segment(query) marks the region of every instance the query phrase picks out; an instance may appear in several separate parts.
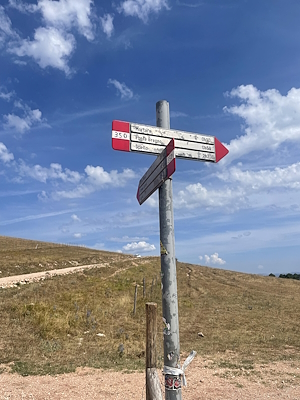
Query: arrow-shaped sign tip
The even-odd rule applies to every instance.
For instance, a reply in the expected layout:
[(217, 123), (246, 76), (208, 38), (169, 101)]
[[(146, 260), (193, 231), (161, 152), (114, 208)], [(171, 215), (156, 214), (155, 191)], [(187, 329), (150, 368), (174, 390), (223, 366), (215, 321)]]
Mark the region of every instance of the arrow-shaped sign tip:
[(138, 188), (136, 197), (140, 205), (139, 196), (139, 186)]
[(219, 161), (229, 153), (229, 151), (215, 136), (215, 146), (216, 162), (218, 162)]

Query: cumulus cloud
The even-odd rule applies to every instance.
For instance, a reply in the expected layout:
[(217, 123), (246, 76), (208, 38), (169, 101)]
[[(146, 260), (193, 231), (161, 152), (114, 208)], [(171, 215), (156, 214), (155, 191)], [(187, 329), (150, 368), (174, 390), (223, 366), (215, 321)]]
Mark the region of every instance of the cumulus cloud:
[(247, 198), (247, 194), (244, 188), (235, 188), (237, 187), (229, 188), (225, 188), (217, 190), (213, 189), (208, 189), (200, 183), (197, 183), (186, 186), (185, 190), (180, 190), (174, 201), (174, 206), (177, 208), (189, 208), (202, 207), (207, 209), (220, 208), (226, 207), (228, 210), (233, 211), (247, 206), (248, 202)]
[(103, 186), (107, 184), (118, 187), (125, 186), (128, 180), (135, 177), (135, 173), (130, 169), (125, 169), (120, 174), (117, 170), (113, 170), (110, 172), (105, 171), (102, 167), (98, 166), (96, 167), (89, 165), (84, 169), (88, 178), (89, 182), (93, 184), (93, 186)]
[(5, 163), (9, 163), (10, 161), (14, 160), (14, 155), (8, 151), (7, 147), (1, 142), (0, 143), (0, 160)]
[(277, 167), (272, 170), (268, 169), (257, 171), (248, 170), (244, 171), (237, 167), (233, 167), (227, 170), (217, 174), (218, 178), (227, 182), (236, 183), (243, 187), (247, 188), (249, 194), (252, 190), (258, 191), (273, 188), (281, 188), (300, 189), (300, 162), (298, 162), (283, 168)]
[(80, 233), (76, 233), (72, 236), (74, 236), (74, 238), (81, 238), (83, 235)]
[(93, 167), (95, 166), (88, 165), (85, 169), (85, 174), (86, 174), (83, 178), (81, 183), (74, 189), (69, 190), (57, 191), (54, 195), (55, 198), (80, 198), (85, 197), (94, 192), (101, 189), (109, 187), (122, 187), (126, 185), (128, 181), (136, 176), (134, 172), (130, 169), (125, 169), (121, 172), (116, 171), (118, 170), (113, 170), (109, 172), (105, 171), (103, 167), (99, 166)]
[(139, 241), (141, 242), (136, 242), (128, 243), (127, 245), (123, 246), (123, 250), (128, 251), (137, 251), (144, 252), (153, 251), (156, 249), (155, 246), (144, 241)]
[(13, 7), (21, 12), (28, 12), (32, 13), (40, 11), (46, 25), (56, 27), (65, 30), (69, 30), (74, 27), (89, 40), (93, 40), (94, 38), (93, 25), (91, 20), (93, 0), (61, 0), (57, 1), (47, 0), (38, 0), (37, 5), (31, 4), (27, 4), (17, 0), (10, 0), (9, 3), (11, 7)]
[(100, 17), (102, 28), (104, 33), (106, 34), (108, 38), (110, 38), (114, 30), (113, 19), (113, 15), (109, 14), (107, 14), (102, 17)]
[[(204, 257), (205, 263), (210, 264), (219, 265), (223, 265), (227, 262), (226, 261), (220, 258), (217, 252), (216, 252), (210, 256), (206, 255), (204, 255)], [(203, 260), (203, 257), (201, 256), (198, 257), (200, 258), (198, 259)]]
[(71, 219), (76, 222), (80, 222), (81, 220), (76, 214), (72, 214)]
[(15, 94), (15, 93), (14, 91), (10, 92), (9, 92), (3, 88), (0, 87), (0, 98), (8, 102), (10, 101)]
[(241, 104), (229, 107), (224, 107), (224, 111), (229, 114), (237, 116), (243, 119), (245, 135), (239, 137), (231, 141), (228, 147), (229, 153), (220, 163), (227, 164), (253, 151), (260, 151), (268, 148), (275, 149), (281, 144), (287, 141), (300, 141), (300, 89), (293, 88), (288, 92), (286, 96), (280, 94), (279, 90), (273, 89), (265, 91), (261, 91), (252, 85), (241, 85), (226, 95), (232, 98), (237, 98)]
[(66, 75), (70, 75), (71, 71), (68, 65), (68, 61), (75, 48), (76, 44), (75, 38), (72, 34), (60, 31), (53, 27), (40, 27), (36, 29), (34, 36), (34, 40), (25, 39), (10, 44), (8, 51), (21, 57), (27, 56), (33, 58), (41, 68), (52, 67), (64, 71)]
[(109, 79), (108, 82), (109, 85), (113, 85), (117, 90), (117, 94), (121, 96), (121, 98), (126, 99), (130, 99), (134, 97), (133, 91), (127, 87), (125, 83), (121, 83), (118, 81), (114, 79)]
[[(94, 26), (92, 22), (93, 14), (93, 0), (61, 0), (57, 1), (47, 0), (38, 0), (37, 4), (29, 4), (16, 0), (10, 0), (10, 5), (21, 12), (30, 13), (41, 12), (45, 26), (38, 27), (35, 31), (33, 40), (25, 39), (21, 39), (17, 37), (9, 43), (8, 51), (20, 57), (32, 57), (38, 64), (42, 68), (51, 67), (64, 71), (66, 75), (70, 75), (71, 70), (68, 64), (70, 58), (76, 47), (76, 41), (72, 33), (74, 29), (91, 42), (94, 38)], [(109, 21), (107, 21), (107, 29), (109, 29)], [(9, 27), (6, 22), (7, 31)]]
[(50, 164), (50, 168), (43, 167), (39, 165), (29, 166), (25, 162), (21, 160), (19, 167), (19, 173), (21, 177), (29, 177), (38, 181), (45, 183), (50, 180), (60, 180), (64, 182), (77, 183), (83, 178), (77, 171), (72, 171), (68, 169), (63, 170), (61, 165), (56, 163)]
[(150, 14), (154, 13), (158, 13), (164, 9), (169, 10), (168, 2), (165, 0), (124, 0), (118, 8), (118, 11), (124, 13), (125, 16), (130, 16), (137, 17), (145, 23), (148, 21)]

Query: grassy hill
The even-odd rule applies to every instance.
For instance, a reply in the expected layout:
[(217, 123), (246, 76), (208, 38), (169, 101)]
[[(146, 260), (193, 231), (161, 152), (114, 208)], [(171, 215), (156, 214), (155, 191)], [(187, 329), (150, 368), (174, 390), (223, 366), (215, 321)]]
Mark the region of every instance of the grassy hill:
[[(16, 274), (24, 271), (31, 272), (44, 269), (44, 265), (57, 263), (61, 267), (70, 266), (70, 260), (83, 264), (104, 263), (105, 267), (75, 274), (57, 277), (38, 283), (0, 290), (0, 364), (10, 364), (13, 370), (23, 374), (40, 374), (73, 371), (78, 366), (129, 369), (144, 368), (145, 334), (145, 303), (152, 300), (158, 304), (159, 335), (158, 351), (160, 363), (163, 355), (161, 310), (160, 259), (156, 257), (135, 258), (131, 256), (68, 246), (60, 246), (48, 243), (0, 237), (1, 270), (8, 274)], [(193, 349), (203, 356), (211, 358), (222, 364), (250, 370), (255, 363), (263, 363), (278, 360), (300, 360), (299, 323), (300, 281), (239, 273), (178, 262), (177, 270), (181, 351), (186, 353)], [(135, 284), (139, 284), (136, 316), (132, 313)], [(146, 295), (143, 299), (142, 279), (146, 279)], [(118, 350), (120, 343), (125, 347), (121, 355)], [(198, 336), (198, 332), (203, 332), (204, 337)]]
[(73, 266), (94, 264), (111, 261), (118, 259), (125, 259), (133, 257), (124, 254), (114, 253), (106, 251), (100, 251), (77, 246), (71, 246), (53, 243), (22, 239), (13, 238), (4, 236), (0, 236), (0, 277), (11, 276), (55, 269), (65, 268)]

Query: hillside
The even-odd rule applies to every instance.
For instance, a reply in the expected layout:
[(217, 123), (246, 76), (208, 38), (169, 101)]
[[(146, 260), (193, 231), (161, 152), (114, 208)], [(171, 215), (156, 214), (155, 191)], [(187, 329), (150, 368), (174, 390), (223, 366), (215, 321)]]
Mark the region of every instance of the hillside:
[[(90, 269), (76, 274), (57, 277), (40, 282), (0, 291), (0, 364), (11, 364), (13, 370), (23, 374), (41, 374), (74, 371), (77, 366), (86, 366), (122, 369), (144, 369), (145, 329), (145, 302), (154, 301), (158, 304), (159, 322), (161, 318), (160, 261), (158, 257), (135, 258), (131, 256), (74, 247), (45, 244), (35, 249), (38, 242), (24, 241), (1, 237), (1, 268), (9, 273), (18, 270), (12, 265), (16, 263), (24, 270), (29, 271), (27, 263), (38, 269), (39, 264), (59, 262), (62, 267), (71, 261), (84, 262), (90, 257), (105, 264), (103, 268)], [(300, 324), (298, 316), (300, 300), (300, 281), (245, 274), (182, 263), (178, 263), (177, 268), (181, 351), (188, 352), (194, 348), (201, 356), (210, 357), (221, 365), (251, 371), (255, 363), (263, 363), (278, 360), (299, 360), (300, 348), (299, 340)], [(135, 284), (139, 284), (136, 316), (132, 315)], [(159, 360), (162, 360), (162, 335), (159, 334)], [(146, 281), (146, 295), (144, 299), (142, 287), (143, 277)], [(2, 253), (11, 264), (5, 269)], [(125, 348), (120, 353), (120, 343)], [(163, 330), (162, 321), (158, 331)], [(199, 331), (203, 333), (204, 337), (198, 336)], [(9, 243), (6, 250), (3, 243)]]
[(10, 276), (62, 268), (80, 265), (95, 264), (114, 260), (115, 259), (121, 259), (125, 260), (132, 257), (124, 254), (115, 253), (90, 249), (85, 247), (65, 245), (32, 240), (20, 239), (4, 236), (0, 236), (0, 277)]

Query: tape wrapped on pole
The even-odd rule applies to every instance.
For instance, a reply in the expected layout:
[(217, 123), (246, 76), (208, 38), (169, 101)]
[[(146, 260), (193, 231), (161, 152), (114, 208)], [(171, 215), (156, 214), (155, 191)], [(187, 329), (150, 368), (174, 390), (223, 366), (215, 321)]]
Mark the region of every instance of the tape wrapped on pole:
[(167, 375), (178, 376), (182, 376), (182, 380), (183, 386), (187, 386), (187, 384), (185, 374), (185, 370), (192, 361), (196, 355), (198, 353), (197, 352), (193, 350), (189, 355), (185, 361), (182, 367), (183, 368), (177, 368), (166, 366), (164, 366), (163, 371), (164, 374)]

